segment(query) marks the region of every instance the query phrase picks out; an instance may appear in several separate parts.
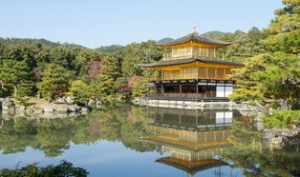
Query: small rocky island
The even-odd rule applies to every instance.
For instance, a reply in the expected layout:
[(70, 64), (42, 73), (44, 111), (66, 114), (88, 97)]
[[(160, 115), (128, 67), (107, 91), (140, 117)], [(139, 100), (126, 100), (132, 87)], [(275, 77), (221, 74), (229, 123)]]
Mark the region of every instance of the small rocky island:
[(91, 101), (85, 106), (80, 106), (74, 103), (70, 97), (64, 97), (51, 102), (47, 101), (43, 99), (31, 98), (24, 98), (20, 99), (10, 98), (4, 98), (0, 100), (1, 104), (2, 112), (2, 117), (5, 118), (16, 117), (39, 118), (44, 118), (51, 119), (55, 118), (74, 117), (87, 114), (92, 106), (100, 107), (100, 104), (97, 102)]

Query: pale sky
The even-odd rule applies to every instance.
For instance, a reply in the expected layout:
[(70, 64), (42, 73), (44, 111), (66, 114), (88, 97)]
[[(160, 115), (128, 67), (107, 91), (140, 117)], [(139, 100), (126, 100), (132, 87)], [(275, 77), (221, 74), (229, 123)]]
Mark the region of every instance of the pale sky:
[(227, 32), (232, 32), (239, 29), (245, 31), (249, 30), (253, 25), (262, 28), (267, 27), (274, 16), (274, 10), (282, 6), (281, 0), (105, 0), (5, 0), (1, 0), (0, 7), (0, 37), (39, 38), (44, 38), (52, 41), (74, 43), (93, 48), (104, 45), (117, 44), (125, 45), (131, 42), (138, 42), (151, 39), (156, 40), (166, 37), (179, 37), (191, 32), (193, 26), (197, 26), (200, 33), (215, 30)]

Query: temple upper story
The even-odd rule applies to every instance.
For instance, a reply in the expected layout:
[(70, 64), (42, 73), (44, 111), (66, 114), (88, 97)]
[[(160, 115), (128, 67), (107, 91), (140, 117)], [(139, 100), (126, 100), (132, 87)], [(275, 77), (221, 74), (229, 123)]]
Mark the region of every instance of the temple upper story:
[(163, 42), (159, 42), (158, 45), (166, 49), (162, 60), (154, 63), (147, 64), (143, 64), (142, 66), (157, 71), (157, 76), (152, 80), (172, 80), (195, 79), (206, 79), (223, 80), (227, 80), (227, 76), (231, 73), (231, 69), (234, 68), (241, 67), (241, 64), (225, 60), (220, 55), (218, 50), (227, 46), (231, 44), (230, 43), (204, 37), (198, 34), (199, 33), (195, 31), (187, 35), (177, 39)]
[(166, 42), (158, 43), (159, 46), (169, 49), (164, 55), (163, 61), (164, 60), (172, 60), (185, 58), (198, 57), (204, 57), (210, 59), (215, 59), (220, 58), (218, 50), (219, 48), (223, 48), (229, 45), (230, 45), (230, 43), (212, 39), (207, 38), (202, 36), (197, 33), (199, 32), (194, 31), (194, 32), (180, 38)]

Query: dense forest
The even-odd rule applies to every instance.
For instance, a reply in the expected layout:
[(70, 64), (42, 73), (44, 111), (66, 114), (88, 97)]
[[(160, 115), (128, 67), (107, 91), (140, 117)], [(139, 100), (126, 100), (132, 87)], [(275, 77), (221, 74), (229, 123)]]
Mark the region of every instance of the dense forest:
[(300, 15), (299, 11), (300, 7), (300, 0), (283, 0), (283, 7), (275, 11), (275, 18), (272, 20), (270, 25), (264, 30), (262, 39), (256, 42), (261, 45), (258, 53), (252, 57), (246, 59), (244, 63), (244, 67), (233, 72), (232, 76), (236, 83), (236, 88), (231, 96), (234, 101), (247, 102), (261, 108), (266, 116), (263, 120), (265, 124), (268, 128), (286, 128), (299, 127), (300, 123), (299, 111), (300, 103), (300, 61), (299, 57), (300, 51)]
[[(15, 96), (15, 97), (32, 96), (39, 96), (49, 100), (54, 100), (59, 97), (70, 95), (75, 96), (77, 103), (84, 103), (89, 98), (99, 99), (104, 102), (111, 103), (117, 100), (128, 100), (132, 95), (139, 95), (145, 92), (141, 86), (145, 82), (140, 76), (146, 75), (139, 64), (158, 61), (162, 58), (163, 50), (156, 45), (156, 41), (149, 41), (138, 43), (132, 43), (125, 46), (117, 45), (105, 46), (94, 49), (90, 49), (76, 44), (58, 43), (53, 42), (43, 39), (34, 39), (0, 38), (0, 85), (0, 97)], [(202, 35), (207, 37), (232, 42), (232, 45), (222, 52), (226, 59), (244, 62), (245, 57), (253, 56), (262, 50), (258, 41), (264, 37), (264, 33), (257, 28), (253, 28), (248, 32), (237, 31), (233, 33), (226, 33), (214, 31)], [(170, 37), (162, 40), (172, 40)]]

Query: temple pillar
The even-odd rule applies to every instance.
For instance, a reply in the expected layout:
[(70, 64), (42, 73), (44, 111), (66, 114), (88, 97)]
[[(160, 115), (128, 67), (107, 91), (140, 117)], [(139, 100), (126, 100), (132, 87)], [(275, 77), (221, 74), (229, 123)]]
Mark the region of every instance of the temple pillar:
[(182, 118), (181, 113), (178, 118), (179, 124), (183, 123), (182, 122)]
[(182, 93), (182, 84), (179, 84), (179, 93)]
[(164, 94), (164, 86), (165, 85), (161, 84), (160, 89), (161, 94)]
[(198, 111), (199, 110), (196, 110), (196, 124), (197, 126), (199, 122)]
[(160, 85), (159, 84), (155, 84), (156, 93), (159, 94), (160, 94)]

